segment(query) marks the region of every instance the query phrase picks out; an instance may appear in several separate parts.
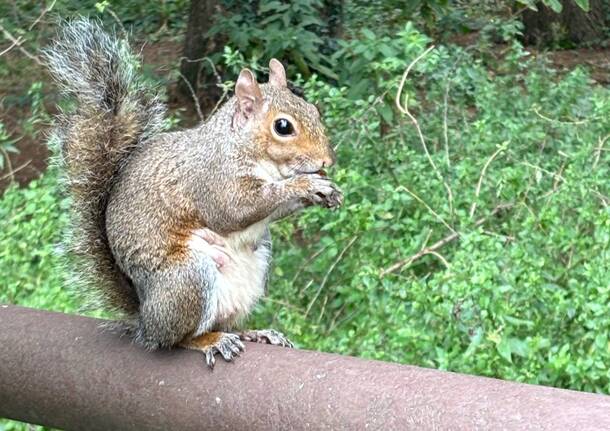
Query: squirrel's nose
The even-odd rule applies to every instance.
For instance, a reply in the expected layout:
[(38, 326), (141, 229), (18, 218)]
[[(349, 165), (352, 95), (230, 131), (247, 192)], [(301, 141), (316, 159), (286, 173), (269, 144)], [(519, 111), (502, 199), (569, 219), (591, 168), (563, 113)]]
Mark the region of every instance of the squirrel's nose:
[(334, 150), (331, 147), (329, 150), (329, 154), (323, 159), (322, 163), (322, 167), (325, 168), (331, 167), (335, 163), (336, 157)]

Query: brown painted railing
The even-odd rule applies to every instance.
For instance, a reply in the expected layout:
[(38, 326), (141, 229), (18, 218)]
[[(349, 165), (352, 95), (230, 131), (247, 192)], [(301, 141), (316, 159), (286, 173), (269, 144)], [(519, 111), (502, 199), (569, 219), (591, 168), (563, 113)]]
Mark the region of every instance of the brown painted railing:
[(610, 430), (610, 397), (529, 385), (328, 354), (251, 344), (235, 363), (218, 362), (213, 371), (207, 369), (201, 356), (196, 352), (179, 350), (149, 353), (131, 344), (129, 340), (101, 330), (98, 320), (82, 317), (0, 305), (0, 416), (70, 430), (275, 430), (326, 429), (337, 430), (478, 429), (501, 430), (549, 429)]

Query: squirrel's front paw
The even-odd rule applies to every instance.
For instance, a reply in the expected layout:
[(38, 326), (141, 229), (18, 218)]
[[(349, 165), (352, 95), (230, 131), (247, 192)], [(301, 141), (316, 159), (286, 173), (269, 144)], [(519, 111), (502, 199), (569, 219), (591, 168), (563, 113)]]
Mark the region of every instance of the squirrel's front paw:
[(294, 346), (292, 342), (280, 332), (272, 329), (265, 329), (261, 330), (250, 330), (239, 333), (240, 340), (276, 345), (284, 347), (293, 348)]
[(219, 353), (225, 361), (230, 362), (236, 357), (240, 355), (240, 352), (244, 351), (244, 345), (240, 340), (240, 336), (231, 333), (217, 332), (209, 332), (190, 340), (182, 343), (181, 347), (194, 350), (198, 350), (204, 353), (206, 362), (209, 367), (213, 369), (215, 364), (215, 354)]
[(324, 175), (316, 174), (303, 174), (301, 179), (308, 184), (305, 188), (306, 192), (305, 200), (306, 199), (315, 204), (332, 209), (336, 208), (342, 205), (343, 201), (343, 195), (337, 185), (332, 182), (329, 178)]

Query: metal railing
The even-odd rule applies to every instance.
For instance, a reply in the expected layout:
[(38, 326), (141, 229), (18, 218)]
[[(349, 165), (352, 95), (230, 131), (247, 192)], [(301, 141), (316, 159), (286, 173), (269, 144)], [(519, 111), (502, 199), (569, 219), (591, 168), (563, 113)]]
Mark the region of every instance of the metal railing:
[(233, 363), (218, 361), (213, 371), (206, 367), (202, 356), (196, 352), (181, 350), (148, 352), (135, 346), (127, 339), (100, 329), (100, 320), (11, 306), (0, 306), (0, 416), (70, 430), (275, 430), (325, 429), (334, 430), (481, 429), (500, 430), (550, 429), (610, 430), (610, 397), (530, 385), (342, 356), (248, 343), (245, 353)]

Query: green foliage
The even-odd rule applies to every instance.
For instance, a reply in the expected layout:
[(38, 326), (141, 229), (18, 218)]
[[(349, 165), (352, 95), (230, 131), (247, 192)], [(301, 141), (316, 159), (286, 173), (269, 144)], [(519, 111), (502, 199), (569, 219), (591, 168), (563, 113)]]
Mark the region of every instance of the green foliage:
[[(346, 206), (336, 214), (317, 208), (276, 227), (276, 257), (269, 298), (258, 310), (254, 325), (275, 324), (290, 334), (304, 347), (529, 382), (606, 393), (610, 391), (610, 345), (607, 338), (610, 325), (610, 226), (609, 193), (610, 157), (604, 147), (610, 128), (610, 91), (594, 85), (580, 68), (560, 78), (542, 62), (533, 61), (516, 41), (495, 72), (462, 48), (439, 47), (423, 60), (408, 79), (409, 108), (422, 127), (429, 158), (412, 123), (404, 116), (395, 116), (388, 131), (381, 133), (377, 106), (388, 103), (374, 95), (354, 101), (348, 88), (335, 88), (314, 79), (306, 83), (308, 97), (324, 106), (324, 115), (334, 142), (338, 145), (339, 166), (332, 175), (346, 192)], [(391, 72), (391, 66), (405, 61), (401, 50), (395, 57), (373, 58), (368, 70)], [(412, 38), (409, 61), (425, 49), (426, 37)], [(394, 273), (382, 273), (396, 262), (419, 254), (418, 258)], [(456, 231), (460, 237), (436, 249), (426, 249)], [(386, 82), (390, 95), (401, 73)], [(492, 211), (500, 204), (510, 204), (510, 210)], [(370, 35), (363, 34), (362, 45), (371, 46)]]
[(7, 163), (7, 160), (9, 153), (18, 153), (18, 149), (14, 145), (17, 140), (12, 137), (8, 132), (4, 124), (0, 122), (0, 171), (2, 171)]
[(347, 96), (353, 100), (364, 100), (368, 95), (373, 94), (377, 95), (376, 110), (386, 123), (391, 123), (395, 113), (393, 98), (396, 92), (401, 74), (407, 66), (408, 59), (413, 59), (420, 49), (429, 42), (429, 38), (417, 31), (411, 23), (407, 23), (405, 27), (394, 37), (386, 36), (379, 37), (369, 28), (362, 29), (359, 35), (360, 38), (340, 42), (341, 49), (332, 57), (341, 65), (339, 82), (345, 82), (350, 84)]
[(28, 425), (24, 424), (14, 421), (0, 419), (0, 431), (40, 431), (49, 430), (51, 429), (34, 425)]
[(419, 23), (429, 32), (442, 32), (444, 22), (449, 16), (458, 12), (463, 8), (460, 2), (451, 2), (447, 0), (387, 0), (380, 2), (375, 2), (360, 0), (351, 0), (346, 8), (346, 19), (353, 24), (348, 27), (348, 31), (353, 28), (357, 34), (357, 30), (364, 27), (373, 28), (383, 31), (391, 30), (401, 26), (407, 21), (413, 21)]
[(3, 273), (0, 303), (14, 303), (26, 306), (64, 311), (72, 311), (76, 309), (73, 299), (68, 295), (65, 285), (66, 278), (63, 272), (61, 256), (57, 247), (61, 238), (61, 233), (66, 222), (67, 202), (59, 195), (56, 178), (54, 172), (49, 172), (39, 180), (31, 182), (27, 188), (20, 189), (15, 184), (3, 193), (0, 203), (0, 260)]
[[(112, 0), (94, 1), (88, 0), (86, 3), (88, 7), (98, 13), (104, 20), (112, 22), (116, 24), (117, 18), (122, 26), (142, 32), (154, 33), (153, 38), (164, 32), (168, 31), (172, 34), (178, 30), (184, 30), (186, 26), (185, 14), (189, 9), (189, 0), (167, 0), (151, 2), (132, 0), (124, 1)], [(83, 7), (79, 2), (78, 6), (79, 14)]]
[[(560, 0), (542, 0), (542, 4), (547, 7), (551, 9), (556, 13), (561, 13), (563, 6)], [(531, 9), (536, 11), (538, 10), (537, 6), (538, 0), (518, 0), (518, 2), (526, 6)], [(589, 12), (590, 8), (589, 0), (573, 0), (584, 12)]]
[[(34, 54), (43, 45), (45, 38), (40, 36), (47, 36), (52, 33), (53, 27), (45, 25), (44, 21), (48, 20), (52, 22), (57, 18), (68, 19), (78, 16), (87, 16), (99, 18), (109, 27), (118, 27), (122, 30), (148, 33), (148, 39), (157, 37), (162, 34), (172, 35), (186, 27), (186, 16), (189, 9), (189, 0), (165, 0), (152, 2), (137, 0), (59, 0), (55, 1), (49, 0), (42, 1), (36, 0), (19, 0), (15, 2), (0, 2), (0, 23), (16, 38), (21, 38), (21, 43)], [(45, 18), (42, 23), (38, 23), (39, 32), (33, 32), (30, 26), (41, 16)]]
[[(36, 138), (40, 135), (41, 125), (49, 120), (49, 116), (44, 107), (43, 102), (43, 94), (42, 90), (43, 86), (41, 82), (33, 82), (24, 97), (20, 97), (15, 100), (8, 97), (4, 101), (7, 105), (12, 104), (28, 108), (28, 112), (26, 117), (20, 121), (20, 128), (23, 136), (16, 137), (8, 131), (5, 125), (0, 120), (0, 172), (6, 167), (13, 169), (9, 164), (9, 153), (18, 153), (19, 151), (15, 144), (25, 136), (32, 138)], [(13, 171), (9, 171), (7, 175), (11, 175)]]
[(285, 2), (274, 0), (252, 1), (237, 1), (225, 0), (223, 4), (228, 12), (226, 16), (217, 16), (217, 21), (210, 31), (211, 36), (219, 33), (228, 38), (229, 44), (244, 54), (246, 58), (250, 58), (255, 61), (262, 58), (267, 59), (274, 57), (282, 58), (294, 65), (301, 74), (309, 76), (312, 68), (328, 77), (336, 77), (335, 73), (328, 67), (328, 59), (320, 50), (327, 42), (317, 34), (326, 26), (321, 14), (322, 0), (305, 0), (297, 2)]

